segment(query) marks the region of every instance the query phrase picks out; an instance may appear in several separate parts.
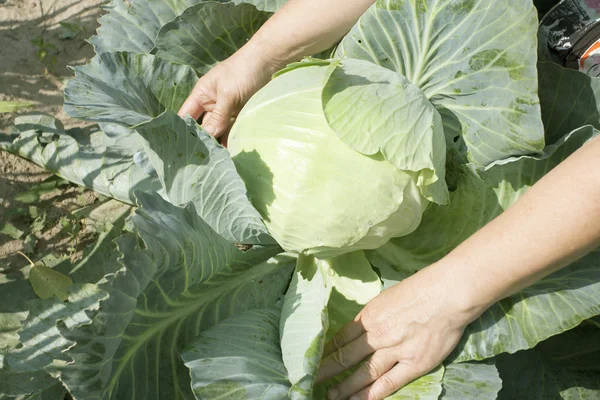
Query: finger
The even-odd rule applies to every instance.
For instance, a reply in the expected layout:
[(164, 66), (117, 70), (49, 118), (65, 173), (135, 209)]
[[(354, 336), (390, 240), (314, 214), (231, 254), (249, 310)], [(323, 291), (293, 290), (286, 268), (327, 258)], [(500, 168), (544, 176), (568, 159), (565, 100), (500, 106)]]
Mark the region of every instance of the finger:
[(212, 113), (213, 112), (207, 111), (203, 114), (205, 115), (202, 117), (201, 125), (202, 125), (206, 124), (211, 117)]
[(397, 356), (391, 350), (385, 349), (376, 352), (368, 359), (349, 377), (328, 392), (328, 399), (332, 400), (337, 399), (346, 399), (368, 386), (390, 370), (397, 362)]
[(339, 332), (326, 344), (324, 350), (323, 357), (326, 357), (349, 343), (355, 340), (365, 333), (366, 330), (362, 322), (355, 320), (350, 322), (349, 322), (341, 328)]
[(340, 348), (323, 359), (321, 363), (317, 382), (325, 380), (337, 375), (342, 372), (358, 364), (376, 350), (368, 343), (368, 337), (366, 334), (359, 337), (359, 338)]
[(372, 385), (352, 396), (351, 397), (352, 400), (382, 400), (406, 385), (424, 374), (423, 372), (416, 369), (411, 365), (403, 363), (398, 363), (388, 372), (379, 377)]
[(205, 112), (203, 101), (200, 96), (198, 91), (195, 88), (185, 101), (178, 112), (178, 115), (182, 118), (189, 114), (195, 121)]
[(204, 128), (207, 132), (215, 137), (219, 137), (228, 131), (231, 124), (232, 116), (234, 109), (234, 104), (231, 100), (226, 98), (227, 99), (220, 99), (210, 113), (210, 117), (204, 125)]

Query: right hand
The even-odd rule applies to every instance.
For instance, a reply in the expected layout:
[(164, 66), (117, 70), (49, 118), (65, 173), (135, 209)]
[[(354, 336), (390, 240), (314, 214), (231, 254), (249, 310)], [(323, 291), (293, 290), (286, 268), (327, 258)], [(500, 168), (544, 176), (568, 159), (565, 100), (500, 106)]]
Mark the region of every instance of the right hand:
[(229, 58), (218, 64), (205, 75), (201, 77), (177, 114), (182, 117), (188, 114), (197, 121), (204, 112), (201, 123), (204, 129), (211, 135), (217, 138), (227, 135), (235, 118), (249, 99), (270, 80), (273, 73), (277, 71), (280, 67), (266, 61), (254, 52), (244, 47)]

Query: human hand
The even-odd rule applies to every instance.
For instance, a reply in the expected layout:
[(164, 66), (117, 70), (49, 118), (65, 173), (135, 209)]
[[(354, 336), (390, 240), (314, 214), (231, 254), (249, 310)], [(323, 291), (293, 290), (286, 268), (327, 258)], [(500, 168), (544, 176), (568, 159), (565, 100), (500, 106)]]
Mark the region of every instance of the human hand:
[(273, 73), (281, 67), (275, 62), (267, 61), (254, 48), (245, 46), (229, 58), (213, 67), (208, 73), (200, 78), (192, 92), (179, 110), (178, 115), (182, 117), (188, 114), (197, 121), (204, 113), (202, 121), (203, 128), (210, 134), (217, 138), (227, 134), (236, 116), (249, 99), (253, 95), (269, 81)]
[(369, 357), (352, 375), (328, 392), (328, 400), (380, 400), (392, 394), (405, 385), (431, 371), (445, 359), (457, 345), (467, 324), (476, 318), (481, 311), (467, 306), (451, 284), (453, 280), (446, 277), (443, 269), (438, 266), (432, 266), (417, 273), (383, 292), (368, 303), (355, 319), (344, 326), (325, 347), (317, 382), (326, 380), (358, 364)]

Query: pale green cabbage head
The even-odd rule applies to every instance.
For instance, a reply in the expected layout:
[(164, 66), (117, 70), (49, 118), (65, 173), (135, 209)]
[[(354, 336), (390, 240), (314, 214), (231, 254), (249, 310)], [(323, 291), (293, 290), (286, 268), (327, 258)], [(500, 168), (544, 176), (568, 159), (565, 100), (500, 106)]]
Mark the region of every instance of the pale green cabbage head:
[(228, 146), (239, 173), (245, 181), (250, 199), (261, 214), (269, 231), (284, 249), (327, 257), (360, 249), (373, 249), (381, 246), (391, 238), (409, 234), (416, 229), (429, 202), (422, 194), (417, 184), (417, 174), (399, 169), (386, 160), (382, 154), (365, 155), (346, 145), (330, 127), (325, 116), (321, 100), (324, 80), (330, 71), (325, 64), (293, 68), (277, 77), (251, 99), (240, 114), (230, 134)]

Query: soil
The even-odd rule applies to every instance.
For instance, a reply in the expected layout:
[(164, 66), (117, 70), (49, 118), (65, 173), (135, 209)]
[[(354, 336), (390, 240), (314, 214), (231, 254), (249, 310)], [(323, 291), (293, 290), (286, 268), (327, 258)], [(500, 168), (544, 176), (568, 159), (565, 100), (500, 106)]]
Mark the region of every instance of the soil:
[[(67, 128), (87, 125), (67, 116), (62, 109), (64, 83), (74, 74), (66, 67), (83, 64), (93, 56), (93, 48), (85, 40), (94, 33), (98, 25), (97, 19), (103, 12), (100, 8), (101, 0), (0, 0), (0, 101), (24, 101), (36, 103), (27, 112), (44, 112), (59, 118)], [(98, 195), (71, 185), (62, 184), (55, 190), (33, 199), (23, 199), (23, 193), (28, 193), (38, 188), (40, 183), (50, 177), (48, 173), (27, 161), (0, 150), (0, 232), (10, 232), (0, 234), (0, 272), (8, 267), (26, 265), (27, 261), (15, 252), (20, 251), (35, 260), (51, 253), (55, 255), (76, 258), (84, 247), (94, 240), (94, 233), (72, 214), (73, 210), (99, 203)], [(0, 131), (4, 131), (14, 121), (15, 113), (0, 114)]]

